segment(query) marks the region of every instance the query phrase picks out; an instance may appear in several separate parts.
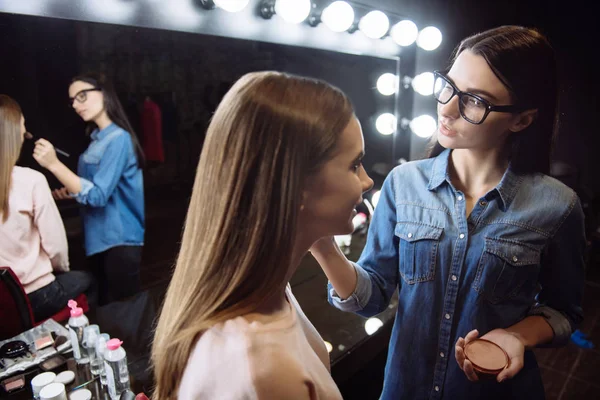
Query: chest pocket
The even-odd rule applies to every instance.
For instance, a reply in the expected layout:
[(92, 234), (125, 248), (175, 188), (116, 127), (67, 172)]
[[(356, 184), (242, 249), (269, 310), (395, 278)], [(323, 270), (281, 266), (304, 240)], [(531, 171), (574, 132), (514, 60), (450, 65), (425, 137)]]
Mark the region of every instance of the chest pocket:
[(414, 284), (433, 280), (435, 275), (435, 268), (440, 238), (444, 229), (438, 227), (411, 222), (398, 222), (395, 228), (395, 234), (399, 239), (399, 265), (400, 273), (404, 281), (409, 284)]
[(486, 238), (486, 240), (473, 285), (473, 289), (480, 293), (490, 302), (495, 304), (505, 300), (513, 298), (521, 294), (528, 296), (527, 287), (533, 291), (536, 285), (540, 259), (540, 251), (531, 247), (512, 241), (490, 238)]
[(96, 141), (91, 143), (87, 150), (84, 152), (82, 156), (84, 163), (97, 168), (110, 142), (122, 134), (122, 131), (118, 130), (114, 130), (109, 133), (100, 141)]
[(85, 153), (81, 156), (83, 157), (83, 161), (87, 164), (97, 165), (100, 162), (102, 155), (97, 152), (87, 152), (89, 153)]
[(85, 179), (91, 180), (99, 169), (100, 160), (102, 155), (96, 152), (92, 152), (88, 151), (82, 155), (83, 168), (80, 172)]

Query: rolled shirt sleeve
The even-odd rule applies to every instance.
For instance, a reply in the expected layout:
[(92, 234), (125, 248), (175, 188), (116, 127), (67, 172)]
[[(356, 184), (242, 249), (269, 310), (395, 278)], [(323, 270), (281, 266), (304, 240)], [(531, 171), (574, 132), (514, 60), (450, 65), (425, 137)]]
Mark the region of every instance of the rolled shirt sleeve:
[(573, 199), (566, 216), (547, 247), (542, 257), (540, 278), (541, 290), (536, 298), (536, 303), (528, 314), (543, 316), (552, 328), (555, 336), (549, 346), (558, 346), (566, 344), (569, 340), (572, 333), (583, 320), (582, 302), (584, 281), (584, 254), (586, 246), (584, 224), (584, 214), (577, 196), (573, 193)]

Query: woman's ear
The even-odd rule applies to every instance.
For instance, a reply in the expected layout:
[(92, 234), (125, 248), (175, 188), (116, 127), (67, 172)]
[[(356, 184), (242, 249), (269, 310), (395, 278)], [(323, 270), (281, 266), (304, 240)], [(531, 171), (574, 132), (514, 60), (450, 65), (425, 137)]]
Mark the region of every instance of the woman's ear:
[(532, 109), (519, 113), (515, 123), (511, 126), (510, 131), (515, 133), (523, 130), (532, 124), (537, 117), (538, 113), (538, 109)]

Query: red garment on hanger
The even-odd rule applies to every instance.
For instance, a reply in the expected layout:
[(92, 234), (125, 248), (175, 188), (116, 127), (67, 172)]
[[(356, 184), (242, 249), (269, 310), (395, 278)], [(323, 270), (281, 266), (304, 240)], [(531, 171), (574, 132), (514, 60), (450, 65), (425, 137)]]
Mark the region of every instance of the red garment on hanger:
[(165, 162), (162, 134), (162, 118), (161, 111), (158, 105), (147, 97), (144, 103), (141, 118), (141, 126), (143, 142), (142, 146), (147, 161)]

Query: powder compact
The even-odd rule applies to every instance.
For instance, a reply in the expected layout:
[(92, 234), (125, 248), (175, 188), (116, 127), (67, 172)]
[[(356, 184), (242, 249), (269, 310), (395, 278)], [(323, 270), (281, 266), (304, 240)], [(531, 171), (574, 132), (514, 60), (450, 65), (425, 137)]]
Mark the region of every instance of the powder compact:
[(490, 341), (483, 339), (475, 339), (467, 344), (464, 349), (465, 356), (472, 364), (475, 371), (480, 378), (494, 378), (503, 370), (509, 366), (510, 360), (506, 352), (498, 345)]

